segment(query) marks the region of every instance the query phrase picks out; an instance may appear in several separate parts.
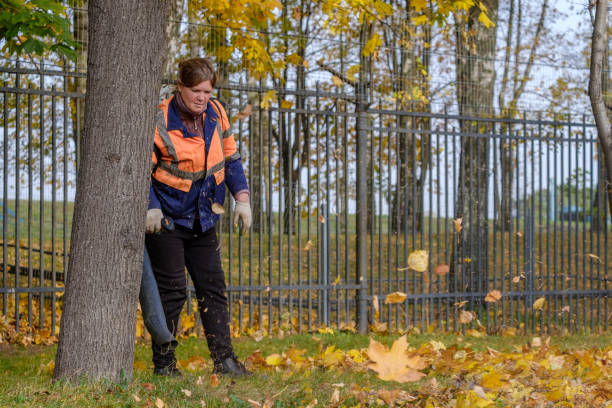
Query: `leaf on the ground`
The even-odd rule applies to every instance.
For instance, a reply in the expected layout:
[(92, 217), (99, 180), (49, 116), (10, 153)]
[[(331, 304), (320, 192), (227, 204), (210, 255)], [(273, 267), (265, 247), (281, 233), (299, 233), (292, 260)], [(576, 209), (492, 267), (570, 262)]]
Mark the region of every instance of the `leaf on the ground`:
[(192, 393), (190, 390), (185, 389), (181, 389), (181, 393), (182, 391), (187, 397), (191, 397)]
[(216, 388), (219, 384), (219, 380), (217, 375), (215, 374), (211, 374), (210, 379), (210, 385), (214, 388)]
[(156, 388), (154, 384), (150, 383), (140, 383), (141, 387), (147, 390), (152, 391)]
[(454, 227), (457, 233), (458, 233), (461, 231), (462, 227), (462, 218), (460, 217), (461, 218), (454, 219), (453, 224), (454, 222)]
[(282, 356), (277, 353), (275, 353), (270, 355), (265, 358), (265, 361), (268, 366), (278, 366), (282, 364), (283, 360)]
[(486, 295), (485, 300), (487, 302), (494, 303), (500, 300), (502, 296), (501, 292), (498, 290), (492, 290)]
[(400, 396), (401, 390), (395, 389), (394, 390), (380, 389), (377, 394), (380, 399), (384, 401), (387, 405), (391, 407), (395, 406), (396, 401)]
[(474, 315), (473, 312), (464, 310), (462, 310), (459, 315), (459, 322), (463, 324), (465, 324), (469, 323), (474, 319)]
[(357, 333), (356, 327), (356, 325), (355, 321), (352, 320), (348, 322), (341, 322), (339, 329), (340, 331), (345, 332)]
[(395, 304), (404, 302), (407, 296), (406, 293), (400, 292), (389, 293), (385, 298), (385, 304)]
[(157, 396), (155, 403), (155, 407), (158, 408), (162, 408), (166, 407), (166, 406), (165, 402), (158, 397)]
[(136, 402), (140, 402), (141, 401), (140, 397), (136, 394), (131, 395), (133, 396), (133, 398)]
[(428, 265), (428, 255), (427, 251), (423, 250), (416, 250), (411, 253), (408, 258), (408, 267), (418, 272), (426, 272)]
[(203, 380), (201, 376), (198, 376), (197, 380), (196, 381), (196, 385), (201, 385), (203, 384)]
[(368, 367), (378, 373), (379, 378), (386, 381), (396, 381), (401, 383), (419, 381), (425, 374), (417, 370), (426, 366), (421, 357), (417, 355), (409, 357), (406, 352), (408, 347), (406, 334), (395, 341), (390, 349), (378, 342), (370, 338), (370, 344), (367, 351), (368, 356), (373, 363), (369, 364)]
[(329, 400), (329, 403), (334, 405), (339, 403), (340, 401), (340, 392), (338, 388), (335, 388)]
[(564, 313), (569, 313), (570, 311), (570, 307), (571, 306), (567, 305), (563, 307), (562, 306), (561, 312)]
[(200, 404), (201, 408), (206, 408), (206, 402), (203, 400), (198, 401), (200, 402)]
[(247, 399), (247, 402), (253, 407), (254, 407), (258, 408), (262, 406), (260, 402), (251, 399)]
[(440, 264), (436, 266), (433, 271), (436, 275), (441, 276), (443, 276), (449, 273), (450, 272), (450, 268), (449, 265), (445, 264)]
[(454, 303), (454, 306), (458, 308), (461, 308), (468, 303), (470, 302), (468, 301), (462, 301)]
[(334, 334), (334, 330), (332, 328), (328, 327), (321, 327), (317, 329), (317, 332), (320, 334)]
[(540, 347), (542, 346), (542, 342), (540, 337), (533, 337), (531, 341), (531, 347), (536, 348)]
[(533, 305), (533, 309), (536, 310), (542, 310), (544, 307), (546, 302), (546, 298), (545, 297), (541, 297), (534, 301)]

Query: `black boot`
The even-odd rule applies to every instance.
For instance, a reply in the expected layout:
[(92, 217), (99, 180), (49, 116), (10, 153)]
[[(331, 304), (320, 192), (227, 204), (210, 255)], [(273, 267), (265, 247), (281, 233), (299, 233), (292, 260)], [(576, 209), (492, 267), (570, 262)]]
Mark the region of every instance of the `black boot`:
[(152, 342), (154, 370), (153, 374), (163, 376), (180, 377), (181, 374), (177, 367), (177, 361), (174, 354), (175, 345), (170, 343), (162, 345), (158, 345)]
[(244, 377), (253, 374), (247, 370), (243, 363), (240, 362), (234, 354), (220, 361), (215, 361), (214, 366), (213, 373), (220, 375), (228, 375), (232, 377)]

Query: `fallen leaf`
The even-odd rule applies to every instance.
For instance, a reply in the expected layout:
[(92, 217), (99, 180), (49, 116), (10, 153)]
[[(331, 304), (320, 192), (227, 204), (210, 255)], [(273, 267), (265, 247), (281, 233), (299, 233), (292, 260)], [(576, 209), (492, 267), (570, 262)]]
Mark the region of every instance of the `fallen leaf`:
[(519, 283), (521, 279), (521, 277), (519, 276), (515, 276), (512, 280), (513, 283)]
[(234, 116), (234, 120), (243, 120), (250, 116), (252, 113), (252, 105), (249, 103), (237, 114)]
[(562, 306), (561, 312), (564, 313), (569, 313), (570, 311), (570, 307), (571, 306), (567, 305), (563, 307)]
[(459, 315), (459, 322), (463, 324), (465, 324), (469, 323), (474, 319), (474, 315), (473, 312), (469, 311), (462, 310)]
[(400, 292), (393, 292), (395, 293), (388, 294), (385, 298), (385, 304), (395, 304), (404, 302), (407, 296), (406, 293)]
[(155, 404), (156, 408), (162, 408), (166, 407), (166, 405), (163, 400), (159, 399), (161, 398), (156, 398)]
[(340, 393), (338, 389), (336, 388), (335, 388), (330, 398), (329, 403), (332, 404), (338, 404), (340, 401)]
[(462, 218), (456, 218), (458, 219), (454, 219), (453, 224), (454, 222), (454, 227), (457, 233), (458, 233), (461, 231), (462, 227)]
[(461, 308), (468, 303), (470, 302), (468, 301), (462, 301), (454, 303), (454, 306), (458, 308)]
[(140, 402), (142, 400), (135, 394), (133, 394), (133, 398), (136, 402)]
[(147, 390), (152, 391), (156, 388), (154, 384), (150, 383), (140, 383), (141, 387)]
[(409, 358), (406, 352), (408, 346), (406, 334), (395, 341), (390, 349), (378, 342), (370, 338), (370, 343), (367, 352), (368, 356), (373, 362), (367, 366), (378, 374), (379, 378), (386, 381), (396, 381), (401, 383), (417, 381), (426, 375), (418, 370), (425, 364), (421, 357), (415, 356)]
[(192, 393), (190, 390), (185, 389), (181, 389), (181, 390), (187, 397), (191, 397)]
[(265, 358), (265, 361), (268, 366), (276, 366), (281, 365), (283, 360), (281, 355), (274, 353)]
[(218, 203), (214, 203), (211, 205), (211, 209), (214, 214), (224, 214), (225, 212), (223, 206)]
[(533, 305), (533, 309), (536, 310), (542, 310), (545, 305), (546, 301), (546, 299), (545, 297), (541, 297), (534, 301)]
[(427, 251), (421, 250), (416, 250), (409, 255), (408, 260), (408, 267), (418, 272), (426, 272), (428, 265), (428, 255)]
[(445, 264), (440, 264), (436, 266), (433, 271), (436, 275), (441, 276), (443, 276), (449, 273), (450, 272), (450, 268), (449, 265)]
[(598, 263), (601, 263), (601, 261), (600, 257), (594, 254), (590, 253), (588, 253), (587, 256), (592, 260)]
[(379, 316), (379, 304), (377, 295), (373, 295), (372, 298), (372, 305), (374, 312), (374, 319), (377, 320), (378, 320)]
[(542, 343), (541, 338), (539, 337), (533, 337), (531, 341), (531, 347), (535, 348), (537, 347), (541, 347)]
[(252, 405), (251, 406), (259, 408), (260, 406), (261, 408), (261, 403), (257, 401), (251, 400), (253, 399), (247, 399), (247, 402)]
[(484, 300), (487, 302), (494, 303), (500, 300), (502, 296), (501, 292), (498, 290), (491, 290), (486, 296)]
[(396, 390), (392, 390), (380, 389), (377, 394), (379, 398), (385, 402), (387, 406), (393, 407), (395, 404), (396, 400), (400, 397), (401, 391), (402, 390), (394, 389)]
[(214, 388), (216, 388), (219, 384), (219, 380), (217, 375), (216, 374), (212, 374), (210, 377), (210, 385)]
[(313, 245), (311, 240), (308, 240), (303, 249), (303, 251), (308, 252), (312, 248), (312, 244)]

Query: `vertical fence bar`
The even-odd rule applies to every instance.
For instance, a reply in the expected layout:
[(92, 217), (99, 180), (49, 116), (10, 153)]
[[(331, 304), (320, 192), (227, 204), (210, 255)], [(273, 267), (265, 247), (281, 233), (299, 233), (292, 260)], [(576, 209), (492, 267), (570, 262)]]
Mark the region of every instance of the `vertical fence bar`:
[[(15, 85), (18, 90), (15, 94), (15, 183), (15, 286), (15, 308), (14, 312), (15, 320), (15, 329), (19, 333), (20, 319), (20, 293), (19, 291), (21, 275), (20, 245), (21, 241), (20, 230), (21, 217), (20, 198), (20, 168), (21, 164), (20, 151), (21, 115), (20, 107), (21, 109), (20, 91), (20, 76), (17, 72)], [(16, 66), (19, 68), (19, 59)]]
[[(28, 324), (31, 328), (33, 324), (33, 316), (32, 305), (33, 295), (32, 291), (33, 283), (33, 193), (33, 172), (32, 170), (34, 166), (33, 153), (33, 108), (32, 93), (28, 92), (28, 97), (28, 208), (27, 212), (28, 226)], [(33, 86), (30, 84), (28, 88), (31, 92)]]
[(57, 239), (57, 219), (56, 215), (57, 175), (57, 124), (55, 86), (52, 87), (51, 107), (52, 121), (51, 144), (52, 155), (51, 159), (52, 163), (51, 192), (51, 245), (52, 249), (51, 260), (52, 287), (51, 304), (51, 333), (55, 334), (56, 320), (56, 295), (57, 271), (56, 267)]
[[(8, 150), (9, 146), (8, 107), (8, 95), (6, 91), (3, 94), (3, 127), (4, 133), (3, 144), (3, 198), (2, 213), (3, 255), (3, 287), (8, 289), (8, 213), (8, 173)], [(3, 301), (2, 311), (5, 321), (8, 321), (8, 309), (7, 304), (8, 298), (8, 294), (5, 290), (2, 295)], [(8, 86), (5, 80), (4, 85), (5, 89)]]
[[(273, 221), (272, 192), (273, 188), (272, 183), (272, 123), (273, 123), (272, 110), (268, 108), (268, 180), (267, 203), (268, 209), (267, 213), (268, 219), (268, 285), (273, 285), (273, 261), (272, 257), (273, 239)], [(268, 288), (267, 292), (268, 334), (271, 334), (272, 324), (272, 291)]]
[[(45, 124), (44, 87), (44, 64), (41, 63), (40, 84), (40, 126), (40, 145), (39, 154), (40, 166), (39, 173), (40, 171), (39, 184), (40, 188), (39, 215), (39, 274), (39, 285), (41, 289), (45, 287), (44, 280), (45, 272), (44, 253), (44, 245), (45, 239), (44, 230), (45, 206), (44, 208), (45, 198), (44, 194), (45, 188), (45, 174), (44, 170), (45, 152)], [(44, 324), (44, 307), (45, 295), (42, 289), (39, 296), (39, 328), (42, 328)]]

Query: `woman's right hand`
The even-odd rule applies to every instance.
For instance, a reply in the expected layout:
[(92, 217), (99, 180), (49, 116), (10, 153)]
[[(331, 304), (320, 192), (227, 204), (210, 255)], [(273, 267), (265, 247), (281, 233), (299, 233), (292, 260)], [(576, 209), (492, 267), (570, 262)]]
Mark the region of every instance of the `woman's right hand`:
[(148, 209), (146, 218), (145, 231), (147, 233), (156, 233), (161, 231), (162, 226), (161, 224), (163, 216), (162, 210), (158, 208)]

